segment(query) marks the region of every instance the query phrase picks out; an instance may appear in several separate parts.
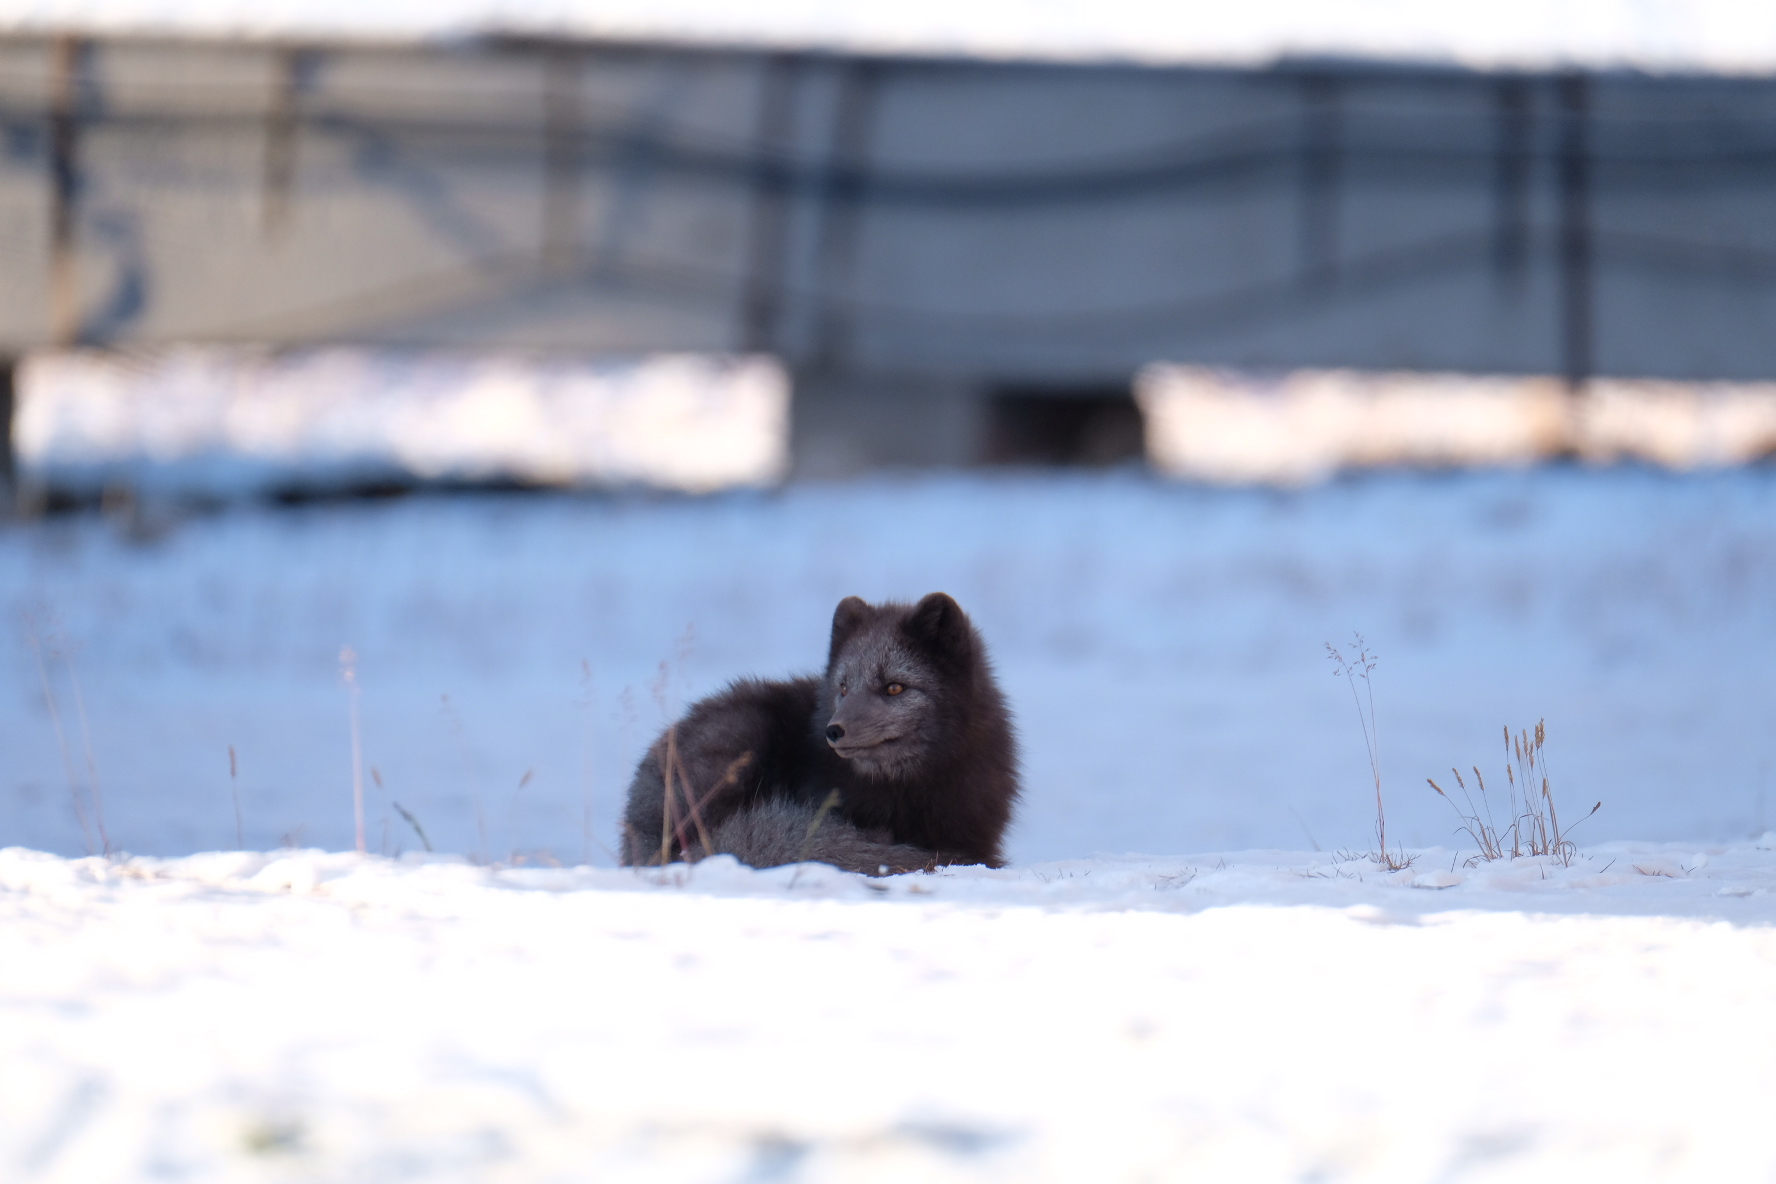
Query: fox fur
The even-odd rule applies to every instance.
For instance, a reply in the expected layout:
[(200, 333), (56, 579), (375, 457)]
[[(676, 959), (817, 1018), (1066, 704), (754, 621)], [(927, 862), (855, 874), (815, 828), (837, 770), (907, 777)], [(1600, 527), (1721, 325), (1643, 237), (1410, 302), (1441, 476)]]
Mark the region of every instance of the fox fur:
[(756, 868), (813, 860), (872, 875), (961, 863), (1003, 864), (1002, 839), (1020, 792), (1015, 733), (980, 636), (959, 605), (945, 593), (932, 593), (913, 605), (844, 599), (835, 611), (825, 674), (781, 681), (744, 679), (695, 704), (648, 749), (630, 785), (621, 838), (623, 863), (643, 866), (725, 852)]

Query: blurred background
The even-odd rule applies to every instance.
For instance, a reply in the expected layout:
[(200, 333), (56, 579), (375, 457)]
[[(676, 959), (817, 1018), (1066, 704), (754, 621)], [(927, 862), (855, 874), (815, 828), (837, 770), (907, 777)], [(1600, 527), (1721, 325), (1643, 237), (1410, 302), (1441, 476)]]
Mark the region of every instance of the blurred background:
[(627, 767), (680, 706), (741, 674), (782, 675), (818, 665), (835, 601), (954, 592), (985, 630), (1024, 732), (1027, 791), (1013, 858), (1369, 843), (1371, 786), (1350, 688), (1331, 680), (1325, 644), (1369, 641), (1392, 832), (1415, 845), (1451, 844), (1451, 817), (1422, 781), (1455, 765), (1499, 772), (1499, 731), (1547, 720), (1557, 786), (1598, 838), (1728, 838), (1769, 828), (1776, 739), (1776, 10), (1735, 0), (1434, 6), (1249, 4), (1232, 13), (1138, 2), (821, 5), (604, 2), (254, 6), (140, 1), (0, 5), (0, 558), (0, 845), (158, 853), (279, 844), (350, 846), (353, 769), (367, 781), (373, 850), (431, 843), (486, 859), (607, 862)]

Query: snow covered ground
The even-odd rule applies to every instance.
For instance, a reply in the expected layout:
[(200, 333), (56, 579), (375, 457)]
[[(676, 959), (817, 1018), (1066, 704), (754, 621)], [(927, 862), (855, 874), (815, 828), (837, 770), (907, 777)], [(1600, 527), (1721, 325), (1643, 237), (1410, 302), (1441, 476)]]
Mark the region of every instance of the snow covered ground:
[(1759, 1180), (1776, 1173), (1767, 1115), (1776, 1084), (1776, 850), (1616, 844), (1587, 851), (1570, 870), (1538, 860), (1467, 870), (1448, 852), (1425, 852), (1417, 869), (1390, 876), (1366, 862), (1273, 851), (1186, 860), (1063, 862), (1004, 872), (963, 869), (872, 882), (813, 866), (753, 873), (725, 858), (665, 872), (479, 868), (463, 862), (294, 852), (106, 863), (0, 850), (0, 1159), (10, 1180), (919, 1181)]
[[(0, 1178), (27, 1180), (1308, 1180), (1770, 1179), (1776, 1168), (1765, 1120), (1776, 1082), (1776, 807), (1776, 469), (1690, 473), (1571, 466), (1488, 473), (1379, 473), (1294, 491), (1211, 489), (1137, 474), (896, 477), (699, 498), (559, 494), (234, 508), (181, 521), (150, 505), (8, 527), (0, 539), (0, 989)], [(987, 636), (1024, 735), (1027, 791), (1004, 871), (961, 869), (872, 883), (816, 867), (754, 873), (723, 860), (661, 873), (612, 870), (607, 857), (626, 768), (667, 714), (732, 677), (814, 667), (837, 598), (913, 596), (935, 587), (957, 595)], [(1547, 720), (1554, 791), (1569, 817), (1602, 800), (1570, 869), (1541, 859), (1470, 867), (1447, 806), (1422, 783), (1456, 763), (1501, 776), (1499, 729)], [(1382, 656), (1374, 678), (1390, 835), (1418, 851), (1402, 874), (1369, 863), (1372, 792), (1356, 715), (1322, 648), (1359, 628)], [(373, 853), (328, 854), (352, 845), (350, 699), (338, 656), (354, 647)], [(116, 861), (84, 857), (100, 802)], [(412, 813), (444, 855), (426, 856), (394, 803)]]
[[(439, 497), (282, 510), (242, 507), (163, 528), (155, 516), (46, 520), (0, 532), (0, 841), (66, 854), (87, 853), (69, 785), (89, 782), (87, 735), (113, 847), (168, 856), (230, 847), (243, 846), (351, 846), (350, 706), (338, 654), (356, 650), (372, 851), (418, 846), (393, 804), (412, 812), (438, 849), (489, 858), (608, 863), (618, 802), (636, 755), (680, 705), (747, 673), (773, 677), (818, 666), (836, 601), (952, 592), (983, 628), (1023, 733), (1027, 794), (1008, 849), (1018, 864), (1107, 853), (1365, 847), (1371, 831), (1367, 764), (1349, 691), (1332, 677), (1323, 646), (1361, 629), (1381, 656), (1374, 684), (1392, 834), (1413, 847), (1450, 843), (1455, 819), (1423, 782), (1459, 765), (1502, 778), (1501, 731), (1545, 720), (1557, 799), (1574, 811), (1605, 803), (1579, 838), (1726, 843), (1776, 826), (1776, 471), (1767, 466), (1680, 476), (1633, 468), (1549, 468), (1513, 472), (1366, 476), (1293, 492), (1191, 488), (1138, 475), (889, 478), (697, 499), (593, 496)], [(45, 702), (47, 672), (64, 743)]]

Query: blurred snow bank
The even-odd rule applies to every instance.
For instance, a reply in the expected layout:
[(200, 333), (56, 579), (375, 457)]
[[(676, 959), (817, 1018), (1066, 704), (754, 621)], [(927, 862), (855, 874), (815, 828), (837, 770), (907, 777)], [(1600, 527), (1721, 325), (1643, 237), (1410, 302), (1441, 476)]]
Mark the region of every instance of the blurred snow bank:
[(373, 480), (508, 480), (555, 485), (635, 483), (691, 491), (776, 482), (786, 469), (789, 384), (783, 368), (770, 358), (671, 354), (628, 360), (540, 358), (514, 354), (419, 353), (342, 349), (278, 353), (260, 349), (187, 347), (149, 354), (41, 353), (21, 366), (17, 437), (21, 462), (31, 478), (79, 488), (124, 481), (145, 489), (227, 494), (296, 483)]
[(1680, 469), (1747, 463), (1776, 453), (1776, 383), (1745, 384), (1596, 380), (1575, 400), (1558, 378), (1472, 376), (1455, 374), (1305, 370), (1269, 377), (1185, 365), (1159, 364), (1147, 368), (1136, 378), (1137, 395), (1146, 418), (1148, 457), (1157, 469), (1173, 475), (1220, 482), (1311, 482), (1344, 468), (1396, 464), (1467, 465), (1524, 464), (1572, 453), (1593, 461), (1641, 459)]

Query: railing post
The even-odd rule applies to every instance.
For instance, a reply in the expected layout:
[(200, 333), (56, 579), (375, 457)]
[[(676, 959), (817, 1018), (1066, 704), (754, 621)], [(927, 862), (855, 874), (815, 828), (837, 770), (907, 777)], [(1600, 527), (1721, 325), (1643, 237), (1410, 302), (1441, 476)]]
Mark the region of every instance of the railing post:
[(752, 205), (747, 279), (741, 306), (739, 341), (744, 353), (770, 352), (778, 346), (784, 299), (784, 269), (796, 176), (791, 164), (795, 151), (796, 118), (802, 62), (796, 55), (780, 53), (759, 60), (759, 90), (751, 181)]
[(1530, 86), (1520, 77), (1507, 77), (1496, 82), (1494, 92), (1495, 127), (1494, 234), (1493, 265), (1496, 276), (1512, 295), (1520, 293), (1531, 255), (1530, 211), (1531, 149), (1534, 117)]
[(821, 373), (836, 373), (846, 363), (856, 318), (852, 303), (852, 286), (868, 196), (870, 158), (873, 146), (877, 101), (886, 67), (878, 61), (860, 59), (840, 68), (830, 146), (820, 192), (821, 229), (816, 262), (817, 305), (808, 369)]
[(1315, 74), (1303, 79), (1300, 177), (1299, 273), (1303, 286), (1310, 291), (1328, 291), (1337, 285), (1340, 250), (1340, 195), (1344, 136), (1341, 87), (1336, 77)]
[(1573, 72), (1558, 79), (1561, 120), (1558, 169), (1560, 204), (1559, 248), (1562, 313), (1562, 356), (1564, 376), (1572, 392), (1580, 391), (1595, 369), (1594, 345), (1593, 252), (1591, 175), (1589, 153), (1589, 81), (1583, 73)]
[(293, 48), (275, 50), (272, 62), (271, 89), (266, 111), (264, 169), (261, 190), (261, 227), (264, 238), (275, 239), (281, 236), (289, 224), (295, 179), (301, 115), (300, 104), (306, 78), (311, 66), (311, 55), (306, 51)]
[(540, 247), (540, 271), (545, 275), (572, 275), (582, 266), (581, 230), (579, 225), (583, 159), (581, 97), (586, 60), (582, 51), (572, 46), (558, 45), (547, 48), (542, 56), (542, 189)]
[(50, 336), (61, 347), (77, 344), (79, 334), (78, 279), (76, 272), (77, 205), (79, 192), (80, 84), (88, 48), (84, 42), (66, 35), (53, 42), (49, 112), (50, 182)]

